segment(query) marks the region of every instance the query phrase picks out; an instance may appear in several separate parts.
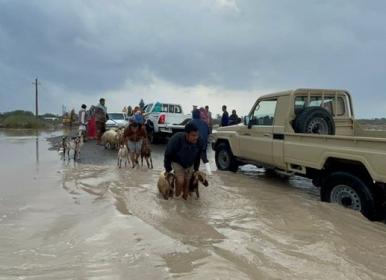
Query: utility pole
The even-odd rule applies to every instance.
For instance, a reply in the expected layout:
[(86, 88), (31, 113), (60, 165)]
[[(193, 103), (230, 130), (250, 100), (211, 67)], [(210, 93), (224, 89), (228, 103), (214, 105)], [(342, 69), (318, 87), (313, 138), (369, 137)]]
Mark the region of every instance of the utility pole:
[(39, 117), (38, 112), (38, 86), (40, 83), (38, 82), (38, 78), (35, 78), (35, 82), (31, 83), (35, 85), (35, 116), (38, 120), (38, 115)]

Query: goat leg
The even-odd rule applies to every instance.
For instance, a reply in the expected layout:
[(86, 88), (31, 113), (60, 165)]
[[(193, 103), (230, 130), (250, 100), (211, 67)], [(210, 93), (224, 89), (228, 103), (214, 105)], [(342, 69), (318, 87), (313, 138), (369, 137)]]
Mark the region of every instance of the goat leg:
[(183, 199), (187, 200), (188, 196), (189, 190), (188, 184), (185, 183), (183, 187), (182, 194), (183, 192), (182, 198), (183, 196)]

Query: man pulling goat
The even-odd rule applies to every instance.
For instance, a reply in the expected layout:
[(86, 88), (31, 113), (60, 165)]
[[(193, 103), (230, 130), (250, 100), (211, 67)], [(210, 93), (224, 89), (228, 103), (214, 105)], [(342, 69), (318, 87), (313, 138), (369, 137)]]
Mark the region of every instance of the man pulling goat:
[(178, 198), (182, 191), (182, 197), (186, 200), (188, 196), (190, 183), (193, 172), (199, 170), (201, 156), (204, 151), (205, 146), (202, 139), (199, 136), (198, 129), (196, 125), (192, 123), (188, 123), (185, 127), (185, 132), (176, 133), (169, 141), (164, 156), (164, 166), (167, 173), (169, 173), (174, 170), (176, 181), (176, 187), (175, 194)]

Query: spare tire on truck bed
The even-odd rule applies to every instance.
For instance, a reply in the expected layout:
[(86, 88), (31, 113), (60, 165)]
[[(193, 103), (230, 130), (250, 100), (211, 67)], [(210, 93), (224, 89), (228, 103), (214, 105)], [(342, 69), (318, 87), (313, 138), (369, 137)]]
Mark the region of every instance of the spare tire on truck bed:
[(296, 133), (318, 134), (327, 135), (335, 135), (335, 123), (332, 115), (325, 109), (321, 107), (310, 107), (306, 108), (298, 114), (294, 122), (294, 129)]

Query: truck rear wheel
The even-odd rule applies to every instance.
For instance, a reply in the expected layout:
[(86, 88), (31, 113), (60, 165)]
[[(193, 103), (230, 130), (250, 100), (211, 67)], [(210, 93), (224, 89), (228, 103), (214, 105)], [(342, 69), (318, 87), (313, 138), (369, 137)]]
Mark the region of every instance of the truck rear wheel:
[(226, 143), (221, 143), (216, 147), (215, 152), (215, 157), (216, 165), (219, 170), (237, 172), (238, 168), (238, 164), (234, 156), (229, 147)]
[(335, 125), (333, 117), (326, 109), (319, 107), (309, 107), (300, 112), (296, 118), (294, 124), (294, 128), (296, 133), (320, 134), (325, 135), (335, 135)]
[(321, 200), (327, 202), (336, 203), (348, 208), (361, 212), (366, 217), (371, 220), (375, 220), (377, 218), (376, 211), (376, 203), (372, 194), (369, 188), (363, 180), (347, 172), (336, 172), (329, 175), (323, 183), (321, 190)]

